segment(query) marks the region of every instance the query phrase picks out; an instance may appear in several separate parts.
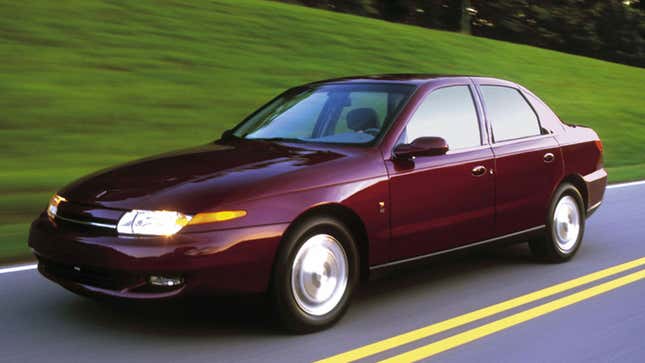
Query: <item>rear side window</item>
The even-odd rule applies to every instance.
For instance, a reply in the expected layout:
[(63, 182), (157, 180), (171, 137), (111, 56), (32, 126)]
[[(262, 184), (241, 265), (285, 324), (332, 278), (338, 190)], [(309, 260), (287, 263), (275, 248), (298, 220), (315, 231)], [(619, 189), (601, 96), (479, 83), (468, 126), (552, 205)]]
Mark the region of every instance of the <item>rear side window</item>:
[(444, 138), (447, 142), (451, 150), (480, 146), (481, 142), (479, 123), (472, 96), (468, 86), (450, 86), (433, 91), (427, 96), (411, 118), (406, 128), (403, 142), (408, 143), (419, 137), (436, 136)]
[(488, 118), (491, 123), (493, 136), (495, 141), (501, 141), (522, 138), (541, 134), (540, 127), (537, 116), (525, 99), (516, 89), (502, 86), (481, 86), (481, 88)]

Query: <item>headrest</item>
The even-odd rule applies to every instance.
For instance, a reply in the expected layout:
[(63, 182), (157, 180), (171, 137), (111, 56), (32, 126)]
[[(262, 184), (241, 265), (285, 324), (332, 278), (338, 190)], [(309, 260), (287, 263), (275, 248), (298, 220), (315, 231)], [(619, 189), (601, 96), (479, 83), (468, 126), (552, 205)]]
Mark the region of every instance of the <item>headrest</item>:
[(374, 109), (370, 108), (358, 108), (349, 112), (346, 117), (347, 123), (348, 128), (355, 131), (360, 131), (375, 128), (379, 128), (378, 118), (378, 114)]

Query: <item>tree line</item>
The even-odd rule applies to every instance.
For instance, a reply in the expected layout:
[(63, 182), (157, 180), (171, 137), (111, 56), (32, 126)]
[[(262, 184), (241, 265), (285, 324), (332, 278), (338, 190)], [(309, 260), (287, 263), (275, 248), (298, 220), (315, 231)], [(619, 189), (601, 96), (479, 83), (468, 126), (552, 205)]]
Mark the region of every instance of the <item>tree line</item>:
[(475, 0), (281, 0), (286, 2), (375, 18), (436, 29), (453, 31), (578, 54), (641, 67), (645, 67), (645, 0)]

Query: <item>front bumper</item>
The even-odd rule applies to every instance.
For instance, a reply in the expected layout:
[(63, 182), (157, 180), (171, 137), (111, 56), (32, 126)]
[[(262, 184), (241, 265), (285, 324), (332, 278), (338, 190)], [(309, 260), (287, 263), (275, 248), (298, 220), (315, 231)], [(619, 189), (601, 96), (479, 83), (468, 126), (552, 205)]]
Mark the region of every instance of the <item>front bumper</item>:
[[(39, 270), (44, 276), (77, 293), (85, 295), (98, 295), (132, 299), (157, 299), (189, 294), (202, 294), (219, 293), (223, 294), (254, 293), (266, 291), (269, 283), (273, 262), (281, 237), (288, 225), (279, 224), (194, 233), (179, 233), (171, 237), (142, 237), (120, 236), (113, 232), (98, 228), (83, 228), (52, 222), (43, 214), (33, 222), (30, 231), (29, 244), (39, 261)], [(154, 287), (147, 282), (150, 275), (171, 276), (181, 276), (183, 284), (171, 287)]]

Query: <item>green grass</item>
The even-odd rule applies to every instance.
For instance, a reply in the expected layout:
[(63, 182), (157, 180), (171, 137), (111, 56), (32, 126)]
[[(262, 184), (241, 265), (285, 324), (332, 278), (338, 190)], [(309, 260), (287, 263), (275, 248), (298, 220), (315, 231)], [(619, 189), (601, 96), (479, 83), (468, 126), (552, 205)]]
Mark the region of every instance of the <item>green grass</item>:
[(133, 158), (213, 140), (260, 104), (287, 87), (318, 79), (356, 74), (402, 72), (461, 73), (503, 77), (523, 84), (545, 99), (564, 120), (594, 127), (605, 141), (606, 161), (611, 181), (645, 178), (645, 109), (642, 102), (645, 70), (529, 47), (271, 2), (250, 0), (202, 1), (103, 1), (87, 0), (65, 1), (0, 1), (0, 164), (0, 257), (6, 260), (27, 255), (26, 241), (27, 223), (43, 209), (51, 193), (66, 183), (91, 171)]

